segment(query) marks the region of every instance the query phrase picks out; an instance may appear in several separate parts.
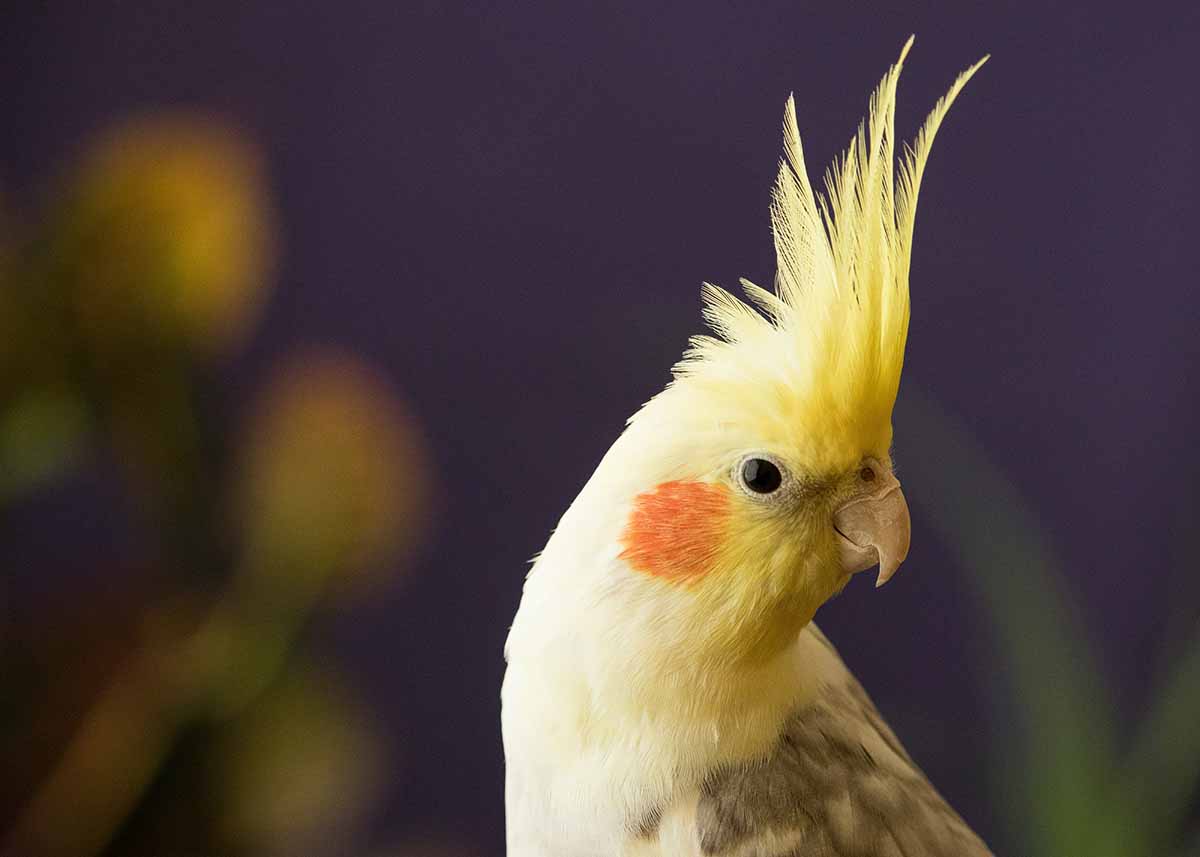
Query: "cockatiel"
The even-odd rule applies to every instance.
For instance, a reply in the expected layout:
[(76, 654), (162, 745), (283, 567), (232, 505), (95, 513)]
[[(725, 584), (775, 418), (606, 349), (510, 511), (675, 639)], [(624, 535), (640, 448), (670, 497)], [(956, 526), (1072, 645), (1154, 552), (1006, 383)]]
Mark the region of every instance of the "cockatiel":
[(750, 305), (713, 285), (704, 286), (704, 314), (715, 335), (695, 337), (667, 387), (638, 411), (563, 517), (529, 574), (506, 646), (507, 669), (502, 690), (508, 857), (979, 857), (989, 850), (926, 780), (812, 619), (817, 609), (859, 571), (879, 565), (878, 586), (889, 580), (906, 556), (911, 532), (907, 505), (891, 466), (892, 416), (908, 330), (910, 253), (918, 192), (931, 143), (949, 106), (986, 57), (960, 74), (894, 168), (894, 111), (897, 81), (911, 38), (872, 96), (867, 119), (817, 196), (807, 176), (792, 98), (784, 111), (785, 149), (770, 207), (778, 263), (773, 292), (743, 280)]

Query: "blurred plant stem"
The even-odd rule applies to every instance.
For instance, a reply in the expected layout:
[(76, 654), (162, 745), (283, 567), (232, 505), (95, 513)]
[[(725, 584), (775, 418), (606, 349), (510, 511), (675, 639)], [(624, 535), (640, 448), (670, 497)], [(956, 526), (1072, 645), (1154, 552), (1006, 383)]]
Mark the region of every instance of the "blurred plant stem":
[[(46, 218), (19, 241), (11, 241), (0, 211), (0, 508), (67, 469), (89, 447), (109, 453), (152, 542), (143, 561), (155, 578), (130, 612), (147, 619), (141, 634), (121, 648), (115, 677), (96, 694), (81, 721), (64, 725), (54, 744), (31, 754), (30, 773), (50, 767), (7, 837), (5, 853), (20, 857), (89, 857), (107, 849), (137, 848), (150, 816), (178, 770), (193, 788), (206, 777), (207, 756), (240, 727), (233, 721), (263, 697), (291, 662), (306, 621), (333, 590), (364, 583), (408, 549), (424, 519), (422, 455), (412, 421), (376, 373), (348, 354), (294, 357), (265, 393), (243, 439), (230, 429), (215, 363), (249, 333), (269, 291), (277, 236), (258, 151), (234, 130), (202, 117), (160, 115), (118, 125), (97, 140), (71, 172)], [(366, 747), (365, 733), (331, 726), (341, 712), (335, 693), (314, 680), (291, 696), (292, 714), (310, 702), (329, 737)], [(200, 838), (282, 836), (283, 822), (255, 827), (244, 807), (225, 831), (215, 816), (225, 809), (214, 799), (212, 817), (195, 813)], [(272, 774), (231, 766), (249, 794)], [(310, 761), (349, 774), (305, 736)], [(319, 815), (302, 787), (289, 796), (313, 824)], [(44, 711), (35, 700), (20, 715), (32, 729)], [(287, 747), (279, 744), (268, 762), (286, 766)]]
[(195, 630), (182, 636), (169, 629), (151, 624), (146, 640), (87, 713), (54, 770), (34, 794), (0, 853), (33, 857), (87, 857), (101, 853), (149, 786), (183, 728), (199, 720), (230, 718), (252, 702), (283, 669), (293, 643), (322, 594), (318, 585), (294, 589), (286, 601), (272, 600), (269, 616), (263, 613), (263, 599), (241, 582), (256, 580), (254, 575), (239, 575), (224, 597), (213, 606)]
[(10, 500), (63, 472), (77, 457), (83, 443), (88, 424), (86, 408), (78, 395), (71, 389), (42, 388), (28, 391), (0, 411), (0, 503)]

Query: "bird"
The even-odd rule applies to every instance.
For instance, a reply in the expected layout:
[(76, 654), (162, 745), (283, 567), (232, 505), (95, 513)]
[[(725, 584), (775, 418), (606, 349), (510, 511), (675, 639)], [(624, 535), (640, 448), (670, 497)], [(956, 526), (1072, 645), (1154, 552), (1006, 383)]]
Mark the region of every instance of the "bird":
[(895, 144), (895, 92), (912, 37), (870, 97), (867, 115), (817, 190), (806, 171), (793, 93), (784, 105), (784, 147), (769, 206), (777, 266), (772, 289), (741, 279), (742, 296), (706, 282), (702, 289), (703, 316), (711, 332), (692, 338), (666, 387), (637, 410), (560, 520), (528, 572), (505, 645), (506, 668), (501, 691), (508, 857), (983, 857), (992, 853), (923, 774), (814, 620), (817, 610), (859, 572), (878, 566), (876, 587), (891, 579), (908, 554), (911, 527), (908, 506), (893, 466), (892, 425), (910, 319), (909, 277), (916, 204), (930, 148), (951, 104), (988, 56), (962, 71), (908, 144)]

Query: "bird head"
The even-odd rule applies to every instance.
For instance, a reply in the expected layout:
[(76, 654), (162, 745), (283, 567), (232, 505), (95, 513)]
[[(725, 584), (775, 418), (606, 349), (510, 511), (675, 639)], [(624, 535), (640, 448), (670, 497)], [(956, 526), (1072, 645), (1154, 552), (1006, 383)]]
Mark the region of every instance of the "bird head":
[(806, 173), (793, 99), (787, 101), (784, 124), (785, 152), (773, 191), (771, 213), (777, 259), (774, 289), (768, 290), (743, 280), (744, 299), (711, 284), (704, 287), (704, 314), (713, 334), (695, 338), (667, 388), (637, 412), (594, 478), (620, 496), (618, 559), (638, 587), (637, 604), (669, 600), (677, 634), (723, 660), (754, 661), (778, 652), (855, 573), (878, 565), (877, 586), (890, 579), (908, 554), (910, 515), (892, 464), (892, 412), (899, 385), (909, 320), (909, 264), (916, 202), (926, 160), (937, 129), (955, 97), (986, 57), (960, 75), (897, 162), (894, 144), (896, 82), (911, 39), (870, 100), (869, 114), (845, 153), (826, 173), (823, 193), (815, 192)]

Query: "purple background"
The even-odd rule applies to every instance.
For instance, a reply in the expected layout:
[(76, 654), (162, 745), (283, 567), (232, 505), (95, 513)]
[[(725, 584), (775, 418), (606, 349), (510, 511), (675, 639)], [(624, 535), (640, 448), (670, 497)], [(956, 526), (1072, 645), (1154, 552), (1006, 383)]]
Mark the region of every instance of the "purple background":
[[(287, 347), (339, 342), (372, 357), (412, 406), (431, 442), (439, 499), (437, 533), (408, 581), (329, 624), (353, 674), (399, 737), (401, 762), (376, 826), (382, 840), (429, 828), (455, 832), (482, 854), (502, 853), (502, 758), (497, 723), (502, 644), (526, 565), (633, 409), (662, 386), (688, 335), (699, 331), (699, 282), (769, 281), (774, 268), (766, 213), (784, 99), (794, 89), (811, 169), (820, 169), (848, 140), (875, 83), (911, 31), (919, 35), (900, 90), (899, 130), (907, 137), (957, 72), (986, 51), (994, 57), (965, 91), (938, 139), (922, 193), (913, 270), (913, 319), (905, 384), (919, 386), (965, 420), (1026, 497), (1049, 535), (1127, 718), (1143, 703), (1172, 601), (1186, 600), (1183, 620), (1195, 622), (1194, 546), (1200, 401), (1197, 275), (1200, 12), (1185, 6), (1069, 4), (529, 3), (344, 2), (340, 3), (9, 3), (0, 21), (0, 185), (10, 204), (30, 210), (86, 137), (117, 118), (170, 106), (199, 107), (238, 122), (265, 146), (284, 227), (285, 262), (260, 335), (229, 371), (232, 390), (252, 390)], [(922, 515), (936, 513), (938, 498), (921, 498), (907, 571), (878, 595), (860, 582), (823, 613), (822, 623), (930, 775), (970, 821), (999, 847), (1010, 842), (986, 773), (1008, 725), (988, 716), (988, 696), (1003, 691), (984, 617)], [(116, 519), (80, 519), (68, 498), (38, 511), (51, 520), (8, 551), (17, 559), (122, 550)]]

